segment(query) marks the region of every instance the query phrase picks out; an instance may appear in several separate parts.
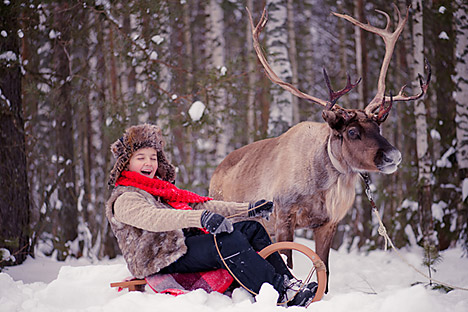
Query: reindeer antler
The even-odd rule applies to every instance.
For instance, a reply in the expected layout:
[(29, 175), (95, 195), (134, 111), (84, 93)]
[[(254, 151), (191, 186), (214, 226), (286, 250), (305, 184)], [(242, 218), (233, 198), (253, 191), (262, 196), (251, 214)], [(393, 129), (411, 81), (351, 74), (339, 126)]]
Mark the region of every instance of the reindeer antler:
[(397, 6), (393, 4), (394, 9), (398, 16), (398, 24), (394, 32), (390, 32), (390, 16), (385, 12), (378, 10), (375, 11), (386, 16), (387, 24), (385, 28), (378, 28), (371, 25), (369, 23), (365, 24), (345, 14), (332, 13), (336, 16), (347, 20), (357, 26), (363, 29), (378, 35), (384, 40), (385, 46), (385, 53), (380, 72), (378, 82), (377, 93), (370, 103), (366, 106), (365, 111), (368, 116), (373, 116), (379, 108), (379, 112), (378, 116), (382, 116), (387, 115), (391, 107), (391, 103), (386, 109), (384, 104), (396, 101), (405, 101), (418, 99), (424, 95), (427, 91), (428, 85), (430, 81), (431, 73), (430, 65), (426, 60), (425, 64), (425, 68), (428, 72), (428, 76), (425, 82), (420, 74), (419, 77), (421, 91), (418, 95), (406, 96), (403, 93), (406, 86), (402, 87), (398, 95), (394, 97), (385, 96), (385, 81), (388, 69), (393, 53), (397, 41), (408, 19), (410, 5), (408, 8), (404, 19), (401, 18), (401, 14)]
[(259, 59), (265, 70), (266, 75), (273, 83), (277, 84), (294, 95), (311, 101), (315, 103), (323, 106), (327, 109), (332, 109), (339, 98), (354, 88), (360, 81), (360, 78), (355, 84), (351, 84), (349, 74), (347, 85), (341, 90), (337, 92), (333, 91), (330, 85), (328, 76), (325, 70), (324, 71), (325, 80), (329, 89), (330, 101), (326, 101), (307, 94), (299, 90), (291, 84), (288, 83), (281, 80), (273, 70), (266, 59), (259, 42), (259, 35), (264, 28), (268, 20), (267, 16), (267, 12), (265, 8), (264, 9), (260, 20), (256, 26), (254, 26), (252, 15), (247, 7), (246, 8), (252, 29), (253, 45)]

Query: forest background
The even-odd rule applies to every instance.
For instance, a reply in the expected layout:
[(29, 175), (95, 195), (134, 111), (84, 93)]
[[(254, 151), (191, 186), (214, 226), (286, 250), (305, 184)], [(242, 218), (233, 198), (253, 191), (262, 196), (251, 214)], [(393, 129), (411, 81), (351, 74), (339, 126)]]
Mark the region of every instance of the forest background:
[[(390, 1), (265, 0), (231, 0), (141, 1), (78, 0), (72, 1), (2, 0), (0, 5), (0, 266), (19, 264), (29, 255), (39, 252), (64, 261), (67, 257), (111, 258), (120, 253), (103, 212), (110, 191), (106, 183), (113, 161), (109, 147), (128, 126), (146, 122), (160, 125), (167, 139), (167, 153), (178, 170), (177, 185), (204, 195), (208, 193), (209, 180), (216, 166), (230, 152), (253, 141), (279, 135), (298, 122), (306, 120), (321, 121), (321, 107), (295, 97), (271, 83), (265, 75), (252, 47), (251, 31), (245, 7), (249, 7), (256, 22), (266, 5), (270, 20), (261, 38), (270, 62), (283, 80), (291, 82), (301, 90), (323, 99), (329, 99), (321, 68), (326, 67), (335, 90), (345, 86), (347, 71), (355, 79), (363, 77), (359, 87), (340, 100), (339, 105), (348, 108), (363, 108), (375, 94), (384, 48), (383, 41), (375, 35), (359, 30), (348, 22), (333, 16), (331, 12), (345, 13), (382, 28), (387, 21), (376, 9), (388, 12), (394, 21), (397, 17)], [(439, 250), (460, 246), (468, 255), (468, 26), (466, 1), (404, 1), (394, 1), (404, 16), (410, 4), (409, 20), (397, 44), (387, 77), (387, 93), (397, 94), (402, 85), (408, 84), (408, 93), (418, 93), (417, 73), (425, 74), (422, 59), (427, 58), (432, 68), (432, 78), (427, 95), (420, 101), (395, 104), (388, 119), (382, 126), (382, 133), (403, 153), (403, 161), (396, 173), (389, 175), (372, 174), (374, 195), (388, 232), (397, 247), (421, 245)], [(354, 206), (340, 225), (333, 246), (371, 250), (383, 246), (369, 204), (359, 185)], [(296, 233), (310, 238), (309, 230)]]

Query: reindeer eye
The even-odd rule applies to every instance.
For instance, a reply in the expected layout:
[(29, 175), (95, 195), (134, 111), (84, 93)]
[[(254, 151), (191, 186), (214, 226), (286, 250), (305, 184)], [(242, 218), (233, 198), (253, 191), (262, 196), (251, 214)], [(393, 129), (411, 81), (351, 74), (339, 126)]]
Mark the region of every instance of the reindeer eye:
[(351, 128), (348, 130), (348, 134), (349, 138), (354, 139), (359, 139), (360, 137), (358, 130), (354, 128)]

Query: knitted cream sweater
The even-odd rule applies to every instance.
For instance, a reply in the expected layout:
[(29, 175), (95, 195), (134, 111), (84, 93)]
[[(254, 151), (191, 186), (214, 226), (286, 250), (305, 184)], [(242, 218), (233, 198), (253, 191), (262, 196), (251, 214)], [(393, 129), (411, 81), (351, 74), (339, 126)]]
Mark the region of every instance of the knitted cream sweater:
[(202, 203), (189, 204), (194, 210), (177, 210), (165, 203), (158, 201), (156, 205), (147, 201), (142, 194), (135, 192), (125, 192), (115, 200), (114, 207), (114, 216), (117, 221), (145, 230), (156, 232), (162, 232), (193, 227), (202, 227), (200, 221), (203, 210), (208, 210), (222, 215), (227, 217), (236, 214), (240, 214), (244, 217), (248, 216), (247, 212), (249, 204), (245, 203), (226, 202), (213, 200)]

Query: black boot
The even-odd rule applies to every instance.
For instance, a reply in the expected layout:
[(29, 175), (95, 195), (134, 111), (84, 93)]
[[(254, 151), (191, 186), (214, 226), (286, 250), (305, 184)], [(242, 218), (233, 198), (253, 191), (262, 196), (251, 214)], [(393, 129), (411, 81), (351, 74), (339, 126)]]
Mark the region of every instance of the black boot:
[(312, 282), (308, 284), (303, 286), (301, 281), (294, 278), (289, 280), (285, 275), (285, 292), (281, 299), (282, 299), (282, 302), (287, 302), (287, 306), (306, 306), (312, 301), (315, 296), (318, 286), (317, 282)]

